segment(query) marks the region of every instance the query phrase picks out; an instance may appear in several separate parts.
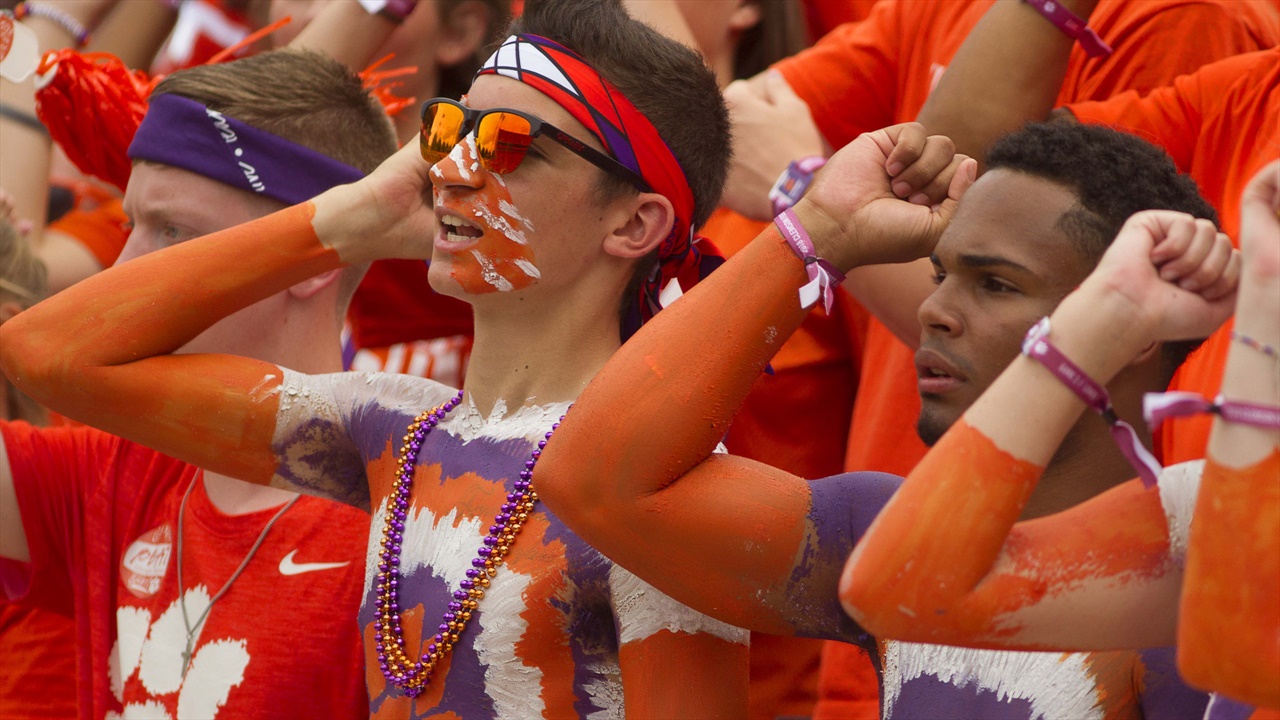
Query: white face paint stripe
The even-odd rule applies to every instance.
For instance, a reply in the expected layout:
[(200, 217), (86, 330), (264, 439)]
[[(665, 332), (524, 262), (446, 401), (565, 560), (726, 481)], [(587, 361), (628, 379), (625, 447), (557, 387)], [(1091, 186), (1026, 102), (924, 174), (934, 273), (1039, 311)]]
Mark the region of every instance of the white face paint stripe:
[(530, 262), (522, 258), (517, 258), (513, 262), (518, 267), (528, 276), (535, 279), (540, 279), (540, 270)]
[(513, 291), (514, 287), (509, 280), (497, 273), (493, 262), (486, 257), (478, 250), (472, 248), (471, 253), (480, 265), (482, 269), (482, 278), (488, 283), (501, 292)]

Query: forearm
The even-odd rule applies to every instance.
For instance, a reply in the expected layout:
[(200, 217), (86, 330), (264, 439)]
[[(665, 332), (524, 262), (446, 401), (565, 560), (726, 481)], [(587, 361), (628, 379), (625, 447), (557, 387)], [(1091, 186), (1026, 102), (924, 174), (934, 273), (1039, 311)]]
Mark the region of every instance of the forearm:
[[(1280, 614), (1276, 600), (1280, 595), (1280, 440), (1280, 431), (1215, 419), (1189, 544), (1179, 629), (1180, 669), (1192, 684), (1259, 705), (1280, 708)], [(1280, 360), (1235, 341), (1228, 357), (1220, 392), (1226, 399), (1280, 407)], [(1242, 287), (1234, 331), (1274, 348), (1280, 346), (1280, 290), (1274, 277), (1260, 287), (1255, 281)]]
[[(968, 35), (917, 118), (933, 134), (947, 135), (954, 141), (957, 152), (981, 159), (993, 141), (1029, 121), (1045, 120), (1053, 108), (1065, 75), (1074, 41), (1022, 0), (1001, 0), (992, 7)], [(1097, 0), (1061, 0), (1061, 4), (1079, 16), (1087, 18)]]
[(1280, 516), (1280, 453), (1273, 444), (1271, 454), (1259, 462), (1244, 466), (1217, 462), (1211, 446), (1191, 529), (1178, 630), (1179, 670), (1189, 683), (1202, 689), (1218, 691), (1251, 704), (1280, 708), (1280, 611), (1276, 608), (1280, 590), (1280, 537), (1276, 532)]
[(151, 67), (156, 55), (174, 27), (177, 17), (177, 11), (167, 3), (156, 0), (149, 2), (126, 2), (118, 4), (95, 31), (87, 48), (88, 52), (105, 52), (119, 57), (128, 68), (146, 70)]
[[(877, 519), (852, 556), (842, 584), (842, 598), (857, 619), (872, 631), (897, 637), (936, 633), (940, 636), (991, 640), (1006, 615), (1038, 601), (1047, 588), (1036, 579), (1022, 579), (1003, 562), (1007, 540), (1043, 470), (1085, 407), (1075, 394), (1036, 360), (1019, 356), (920, 463)], [(1113, 336), (1126, 323), (1104, 322), (1118, 316), (1099, 298), (1072, 297), (1053, 314), (1051, 341), (1086, 373), (1103, 385), (1125, 365), (1128, 343)]]
[(395, 29), (396, 25), (388, 18), (367, 12), (356, 0), (340, 0), (329, 5), (289, 43), (290, 48), (314, 50), (330, 56), (346, 65), (354, 71), (362, 70), (376, 59), (375, 54)]
[(307, 278), (341, 265), (336, 253), (319, 243), (310, 222), (313, 207), (308, 203), (204, 238), (184, 243), (111, 268), (23, 312), (0, 328), (0, 362), (13, 382), (48, 407), (83, 422), (234, 476), (266, 482), (275, 467), (270, 451), (281, 372), (272, 364), (210, 355), (169, 355), (221, 318)]
[(805, 317), (797, 298), (797, 289), (807, 281), (803, 267), (773, 226), (678, 301), (661, 312), (622, 347), (586, 389), (551, 442), (538, 467), (541, 494), (560, 511), (584, 511), (634, 500), (665, 488), (709, 455), (726, 432), (729, 422), (767, 362)]

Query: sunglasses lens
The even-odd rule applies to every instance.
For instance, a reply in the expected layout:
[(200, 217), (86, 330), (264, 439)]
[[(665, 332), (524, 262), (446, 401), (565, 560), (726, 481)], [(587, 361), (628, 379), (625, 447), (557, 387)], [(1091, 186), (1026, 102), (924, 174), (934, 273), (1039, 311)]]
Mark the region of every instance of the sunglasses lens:
[(437, 102), (426, 107), (423, 114), (423, 122), (420, 137), (420, 148), (423, 158), (433, 165), (449, 155), (455, 145), (461, 138), (461, 132), (465, 117), (463, 109), (447, 103)]
[(502, 174), (512, 172), (520, 165), (532, 141), (530, 121), (520, 116), (504, 112), (492, 112), (482, 118), (476, 130), (477, 149), (482, 165), (491, 172)]

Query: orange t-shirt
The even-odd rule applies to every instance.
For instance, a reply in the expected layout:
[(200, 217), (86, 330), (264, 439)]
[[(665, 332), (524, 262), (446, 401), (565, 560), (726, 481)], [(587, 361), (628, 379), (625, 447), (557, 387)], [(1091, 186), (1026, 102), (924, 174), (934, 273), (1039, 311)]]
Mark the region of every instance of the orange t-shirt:
[(129, 220), (122, 208), (122, 201), (118, 199), (111, 199), (89, 210), (73, 209), (50, 225), (48, 229), (68, 235), (86, 248), (103, 268), (112, 266), (122, 250), (129, 235)]
[(861, 21), (869, 15), (872, 8), (880, 0), (804, 0), (804, 14), (810, 38), (816, 41), (839, 26), (848, 23)]
[[(1240, 199), (1246, 183), (1266, 164), (1280, 158), (1280, 47), (1221, 60), (1144, 96), (1130, 91), (1101, 102), (1087, 102), (1067, 106), (1083, 122), (1106, 124), (1138, 135), (1166, 149), (1183, 172), (1188, 173), (1219, 212), (1223, 230), (1238, 243)], [(1230, 344), (1230, 323), (1193, 354), (1175, 376), (1171, 389), (1195, 392), (1212, 397), (1217, 394)], [(1204, 457), (1211, 425), (1209, 415), (1175, 420), (1161, 429), (1158, 446), (1167, 465)]]
[[(856, 388), (861, 339), (869, 316), (841, 289), (831, 315), (815, 309), (770, 362), (775, 374), (761, 374), (734, 420), (724, 442), (731, 453), (769, 464), (805, 478), (827, 477), (842, 472), (845, 448)], [(823, 644), (819, 640), (751, 634), (750, 717), (762, 720), (779, 716), (809, 716), (813, 711)], [(727, 257), (740, 250), (770, 224), (752, 220), (720, 207), (701, 230)]]
[[(774, 66), (808, 105), (820, 130), (833, 147), (842, 147), (862, 133), (915, 118), (960, 45), (994, 0), (963, 2), (956, 0), (881, 0), (863, 22), (838, 27), (815, 46)], [(1280, 33), (1274, 5), (1230, 0), (1152, 0), (1145, 2), (1101, 1), (1088, 22), (1115, 50), (1106, 58), (1089, 58), (1078, 45), (1072, 50), (1057, 104), (1104, 99), (1124, 90), (1146, 91), (1169, 84), (1176, 77), (1223, 58), (1276, 45)], [(880, 471), (906, 475), (927, 450), (916, 435), (915, 424), (920, 408), (912, 352), (881, 323), (871, 320), (866, 339), (845, 469)], [(839, 672), (824, 673), (816, 717), (849, 717), (865, 711), (864, 688), (828, 686), (825, 681), (839, 682), (846, 676)], [(839, 662), (839, 656), (852, 656), (856, 664), (861, 651), (850, 646), (831, 647), (825, 662)], [(827, 698), (851, 698), (843, 708), (826, 706)], [(855, 674), (854, 686), (865, 681), (865, 674)]]

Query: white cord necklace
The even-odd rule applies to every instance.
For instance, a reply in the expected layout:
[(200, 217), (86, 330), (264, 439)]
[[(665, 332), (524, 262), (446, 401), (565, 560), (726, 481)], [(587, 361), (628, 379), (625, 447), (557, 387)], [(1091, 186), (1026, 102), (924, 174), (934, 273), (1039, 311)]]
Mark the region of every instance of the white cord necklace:
[(176, 565), (179, 602), (186, 633), (186, 643), (183, 653), (182, 677), (184, 681), (192, 660), (195, 634), (207, 617), (212, 607), (227, 591), (233, 583), (245, 569), (275, 523), (301, 496), (295, 496), (278, 511), (268, 522), (238, 567), (218, 592), (213, 596), (204, 610), (194, 624), (189, 621), (183, 588), (183, 572), (182, 567), (185, 507), (195, 484), (203, 479), (205, 471), (201, 470), (189, 486), (181, 501), (177, 523), (177, 558)]

